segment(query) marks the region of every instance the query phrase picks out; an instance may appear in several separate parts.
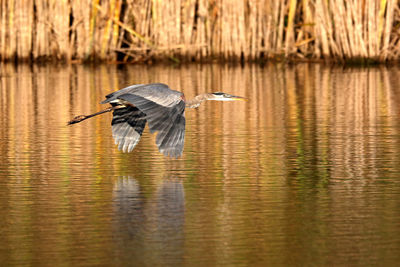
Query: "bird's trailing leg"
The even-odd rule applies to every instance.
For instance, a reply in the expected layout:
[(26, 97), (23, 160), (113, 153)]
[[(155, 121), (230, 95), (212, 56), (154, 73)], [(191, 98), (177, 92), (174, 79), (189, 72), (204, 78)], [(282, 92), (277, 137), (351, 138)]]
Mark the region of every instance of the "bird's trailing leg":
[(70, 125), (75, 124), (92, 117), (105, 113), (110, 112), (118, 108), (121, 108), (118, 106), (113, 106), (104, 110), (88, 115), (80, 115), (75, 117), (66, 124)]

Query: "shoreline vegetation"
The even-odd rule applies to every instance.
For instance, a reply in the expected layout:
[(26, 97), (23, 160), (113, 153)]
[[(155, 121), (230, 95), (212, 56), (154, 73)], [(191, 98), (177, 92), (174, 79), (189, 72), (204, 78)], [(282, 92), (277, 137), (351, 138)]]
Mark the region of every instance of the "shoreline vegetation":
[(284, 61), (323, 61), (365, 63), (380, 63), (400, 60), (400, 3), (396, 0), (208, 0), (176, 0), (172, 1), (148, 0), (0, 0), (0, 61), (25, 62), (61, 61), (66, 62), (149, 62), (167, 60), (178, 62), (240, 61), (245, 62)]

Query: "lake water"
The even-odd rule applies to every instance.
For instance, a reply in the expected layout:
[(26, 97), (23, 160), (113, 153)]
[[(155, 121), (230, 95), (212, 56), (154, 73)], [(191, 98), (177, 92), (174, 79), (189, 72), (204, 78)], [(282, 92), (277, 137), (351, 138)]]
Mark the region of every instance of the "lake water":
[[(236, 265), (240, 266), (313, 265), (397, 265), (400, 257), (400, 68), (347, 68), (317, 65), (300, 64), (292, 66), (284, 65), (251, 66), (208, 65), (160, 66), (52, 66), (0, 65), (0, 266), (42, 265), (47, 266), (189, 266)], [(131, 154), (120, 153), (112, 140), (110, 112), (69, 127), (65, 123), (76, 115), (93, 113), (106, 107), (99, 104), (106, 94), (131, 84), (165, 82), (172, 88), (184, 92), (187, 98), (206, 92), (221, 91), (247, 97), (248, 102), (205, 102), (197, 109), (186, 109), (186, 137), (183, 155), (180, 159), (168, 159), (158, 152), (154, 137), (146, 127), (141, 141)]]

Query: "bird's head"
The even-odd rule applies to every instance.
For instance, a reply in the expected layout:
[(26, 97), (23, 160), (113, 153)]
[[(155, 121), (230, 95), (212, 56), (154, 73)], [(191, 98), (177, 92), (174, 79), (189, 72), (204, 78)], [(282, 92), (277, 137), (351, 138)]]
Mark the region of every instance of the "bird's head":
[(237, 96), (221, 92), (215, 92), (210, 94), (213, 97), (209, 98), (209, 100), (224, 101), (234, 101), (239, 100), (243, 101), (247, 99), (246, 98), (239, 96)]

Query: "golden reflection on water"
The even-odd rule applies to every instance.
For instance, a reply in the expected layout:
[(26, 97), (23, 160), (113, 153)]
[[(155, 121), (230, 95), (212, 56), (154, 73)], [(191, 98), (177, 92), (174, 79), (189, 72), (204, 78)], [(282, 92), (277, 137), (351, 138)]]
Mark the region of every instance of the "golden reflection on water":
[[(3, 65), (0, 75), (0, 159), (2, 236), (0, 240), (7, 247), (1, 257), (4, 263), (42, 263), (44, 258), (57, 259), (58, 263), (85, 261), (89, 264), (123, 264), (133, 259), (138, 262), (182, 264), (194, 261), (206, 264), (264, 263), (269, 264), (313, 263), (324, 264), (331, 262), (342, 264), (354, 263), (354, 258), (363, 258), (358, 263), (376, 262), (383, 257), (388, 264), (400, 258), (384, 251), (398, 249), (400, 229), (398, 225), (400, 201), (399, 194), (400, 155), (399, 112), (399, 68), (347, 69), (318, 65), (301, 64), (294, 66), (279, 65), (255, 66), (186, 65), (178, 67), (162, 66), (126, 66), (104, 65), (89, 67), (72, 65), (60, 67), (49, 66)], [(203, 104), (198, 109), (186, 111), (186, 137), (183, 157), (177, 160), (163, 157), (157, 150), (153, 137), (146, 129), (139, 144), (131, 154), (120, 153), (111, 138), (111, 113), (71, 126), (66, 126), (66, 122), (76, 115), (93, 113), (103, 108), (99, 103), (106, 94), (131, 84), (161, 82), (185, 93), (187, 99), (204, 92), (221, 91), (249, 98), (247, 102), (222, 103), (211, 101)], [(367, 247), (376, 244), (375, 253)]]

